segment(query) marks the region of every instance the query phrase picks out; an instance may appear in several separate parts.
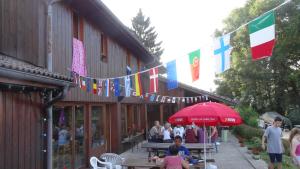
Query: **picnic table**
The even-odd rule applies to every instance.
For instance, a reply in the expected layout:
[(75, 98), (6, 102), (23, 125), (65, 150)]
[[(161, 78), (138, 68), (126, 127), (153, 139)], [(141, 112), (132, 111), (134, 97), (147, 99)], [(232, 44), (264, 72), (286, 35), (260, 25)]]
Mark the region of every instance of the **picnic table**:
[[(144, 143), (140, 146), (143, 148), (146, 148), (149, 154), (149, 156), (151, 156), (151, 152), (154, 151), (156, 151), (156, 154), (158, 154), (158, 150), (166, 150), (170, 147), (169, 146), (173, 144), (174, 143), (158, 143), (146, 142), (148, 143)], [(198, 152), (199, 156), (200, 156), (201, 151), (204, 150), (204, 144), (202, 143), (186, 143), (181, 145), (184, 146), (189, 150), (194, 150)], [(206, 150), (210, 150), (214, 149), (215, 145), (210, 143), (206, 143), (205, 146)]]
[[(162, 162), (163, 161), (159, 161), (157, 162), (153, 161), (149, 162), (148, 159), (144, 158), (140, 159), (135, 159), (131, 158), (133, 159), (127, 159), (121, 164), (123, 165), (121, 166), (128, 167), (128, 169), (134, 169), (135, 167), (140, 168), (159, 168), (161, 166)], [(190, 163), (190, 168), (193, 169), (204, 169), (204, 163), (200, 163), (196, 164), (191, 165)]]

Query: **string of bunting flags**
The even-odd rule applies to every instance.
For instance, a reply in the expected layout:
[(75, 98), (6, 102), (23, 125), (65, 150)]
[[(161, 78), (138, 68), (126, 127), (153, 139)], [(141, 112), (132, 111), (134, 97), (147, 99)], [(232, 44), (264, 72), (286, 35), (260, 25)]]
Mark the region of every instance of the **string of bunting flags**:
[[(76, 83), (84, 91), (99, 95), (108, 97), (113, 96), (123, 96), (127, 97), (134, 96), (148, 97), (152, 98), (155, 97), (155, 101), (165, 102), (165, 99), (171, 103), (176, 102), (186, 102), (195, 101), (201, 98), (203, 96), (191, 97), (185, 97), (181, 98), (169, 96), (160, 96), (155, 94), (159, 91), (158, 79), (159, 73), (159, 68), (164, 66), (167, 70), (167, 87), (169, 91), (178, 87), (176, 59), (166, 63), (167, 64), (161, 64), (152, 68), (134, 73), (128, 65), (126, 68), (126, 75), (117, 77), (99, 78), (88, 77), (86, 69), (84, 46), (81, 41), (74, 39), (73, 42), (73, 59), (71, 71)], [(242, 25), (235, 30), (215, 39), (214, 40), (214, 48), (212, 56), (214, 57), (216, 66), (216, 73), (222, 73), (230, 68), (230, 54), (233, 48), (230, 44), (230, 35), (243, 27), (247, 25), (249, 34), (252, 59), (253, 61), (272, 56), (273, 49), (275, 45), (275, 15), (274, 11), (292, 0), (287, 0), (287, 1), (264, 13), (260, 16)], [(200, 49), (188, 53), (192, 80), (193, 82), (199, 79), (200, 61)], [(148, 74), (150, 83), (148, 91), (148, 94), (144, 88), (141, 79), (141, 74), (145, 73)]]
[[(137, 96), (141, 98), (151, 102), (168, 103), (195, 103), (200, 102), (209, 101), (208, 95), (204, 95), (189, 97), (179, 97), (171, 96), (159, 95), (158, 96), (157, 91), (151, 93), (145, 92), (147, 93), (142, 94), (131, 88), (130, 87), (129, 91), (125, 91), (126, 89), (126, 84), (125, 86), (120, 84), (119, 79), (112, 79), (114, 80), (106, 79), (107, 80), (99, 79), (95, 79), (87, 77), (83, 77), (78, 74), (74, 72), (73, 72), (75, 83), (83, 90), (90, 93), (95, 94), (99, 96), (103, 96), (107, 97), (114, 96), (123, 96), (128, 97), (133, 96)], [(151, 82), (154, 84), (151, 84), (155, 86), (155, 83)], [(156, 85), (158, 86), (158, 80)], [(158, 75), (156, 79), (157, 81), (158, 77)], [(126, 78), (128, 77), (123, 77)]]

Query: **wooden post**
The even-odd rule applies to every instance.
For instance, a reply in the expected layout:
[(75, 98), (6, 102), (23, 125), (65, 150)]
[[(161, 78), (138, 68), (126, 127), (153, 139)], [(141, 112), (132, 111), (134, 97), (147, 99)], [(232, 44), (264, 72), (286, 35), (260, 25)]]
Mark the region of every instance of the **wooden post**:
[(160, 104), (160, 123), (163, 124), (164, 124), (163, 119), (163, 104)]

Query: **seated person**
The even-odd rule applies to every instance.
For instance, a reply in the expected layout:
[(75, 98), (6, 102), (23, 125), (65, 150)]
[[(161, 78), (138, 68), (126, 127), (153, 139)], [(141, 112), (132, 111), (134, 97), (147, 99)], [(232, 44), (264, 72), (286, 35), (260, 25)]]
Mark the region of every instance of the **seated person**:
[(161, 167), (161, 169), (183, 169), (181, 168), (189, 169), (189, 164), (179, 156), (178, 155), (179, 150), (177, 146), (176, 145), (172, 145), (169, 147), (169, 151), (170, 155), (166, 156), (164, 159), (164, 161)]
[(185, 131), (184, 128), (185, 127), (182, 127), (179, 123), (173, 130), (174, 136), (180, 136), (182, 139)]
[(148, 141), (151, 142), (162, 142), (162, 140), (160, 138), (161, 133), (162, 135), (161, 129), (162, 131), (162, 128), (159, 123), (159, 121), (155, 121), (154, 124), (154, 126), (150, 129), (149, 133), (149, 137)]
[(165, 123), (165, 125), (162, 131), (163, 135), (163, 142), (166, 143), (172, 143), (173, 141), (171, 137), (171, 136), (173, 132), (171, 126), (171, 124), (169, 123)]
[[(189, 150), (184, 146), (182, 144), (182, 138), (179, 136), (175, 136), (175, 144), (174, 144), (178, 149), (178, 153), (180, 157), (181, 155), (182, 159), (189, 158), (190, 154)], [(166, 155), (171, 155), (171, 152), (168, 150), (166, 153)]]

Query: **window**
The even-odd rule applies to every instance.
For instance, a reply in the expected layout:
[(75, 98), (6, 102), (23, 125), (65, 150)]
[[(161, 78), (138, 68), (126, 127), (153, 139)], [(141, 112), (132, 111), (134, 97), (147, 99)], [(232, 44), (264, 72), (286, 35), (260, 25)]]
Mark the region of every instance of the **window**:
[(107, 36), (103, 33), (101, 33), (101, 59), (103, 62), (107, 62), (108, 56), (108, 41)]
[[(64, 166), (68, 168), (71, 168), (72, 156), (72, 140), (71, 142), (72, 135), (72, 129), (71, 131), (72, 125), (72, 108), (71, 106), (63, 107), (59, 107), (55, 106), (54, 108), (53, 106), (53, 131), (52, 138), (53, 142), (52, 146), (53, 152), (53, 160), (52, 158), (53, 169), (58, 169), (63, 167)], [(64, 160), (60, 160), (58, 159), (64, 156)]]
[(77, 13), (73, 12), (73, 37), (82, 41), (83, 41), (84, 37), (84, 22), (82, 17), (79, 17), (79, 15)]
[(126, 138), (127, 136), (127, 109), (126, 111), (127, 106), (126, 104), (122, 104), (121, 107), (121, 120), (122, 136), (122, 140)]
[(101, 146), (105, 144), (105, 118), (104, 113), (103, 106), (92, 106), (92, 118), (91, 122), (92, 140), (92, 148), (95, 148)]
[(76, 105), (75, 108), (75, 125), (74, 123), (75, 129), (75, 150), (77, 150), (73, 152), (75, 152), (75, 168), (78, 168), (84, 166), (85, 162), (85, 151), (84, 134), (85, 130), (84, 125), (84, 106), (80, 105)]

